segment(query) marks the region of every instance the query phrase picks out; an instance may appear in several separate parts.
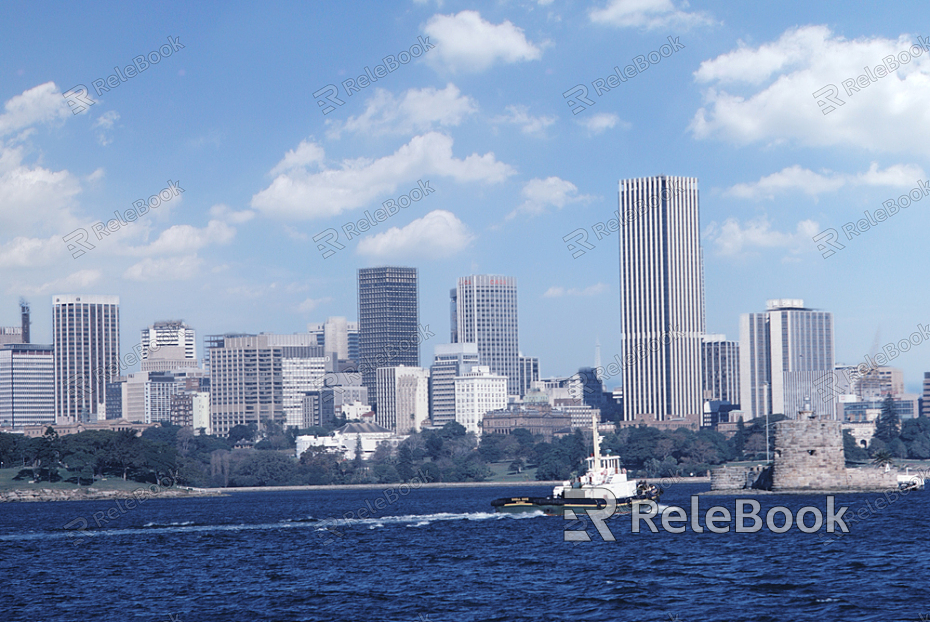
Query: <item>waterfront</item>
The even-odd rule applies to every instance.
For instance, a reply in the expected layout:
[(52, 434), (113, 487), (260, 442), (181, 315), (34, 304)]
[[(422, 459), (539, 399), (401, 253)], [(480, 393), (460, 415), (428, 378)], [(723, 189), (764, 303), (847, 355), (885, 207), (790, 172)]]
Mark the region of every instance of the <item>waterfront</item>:
[[(490, 499), (514, 493), (514, 487), (423, 489), (400, 494), (396, 486), (379, 489), (244, 493), (221, 497), (186, 499), (151, 499), (97, 527), (92, 516), (111, 507), (107, 502), (51, 502), (39, 504), (5, 504), (0, 519), (0, 574), (7, 578), (0, 600), (4, 621), (152, 621), (328, 620), (443, 621), (490, 620), (510, 622), (548, 620), (692, 621), (915, 620), (930, 612), (930, 590), (923, 579), (930, 568), (921, 543), (923, 518), (930, 506), (926, 492), (913, 493), (853, 526), (850, 534), (830, 539), (794, 529), (785, 534), (631, 533), (628, 516), (609, 521), (616, 542), (604, 542), (589, 524), (590, 543), (563, 543), (563, 531), (571, 521), (536, 516), (518, 517), (490, 513)], [(823, 504), (823, 497), (769, 495), (760, 500), (764, 510), (777, 504), (793, 508)], [(349, 519), (326, 531), (318, 522), (373, 506), (379, 497), (388, 501), (375, 517)], [(662, 503), (681, 505), (708, 485), (687, 483), (670, 486)], [(856, 512), (875, 495), (837, 495), (837, 502)], [(88, 536), (76, 535), (63, 527), (77, 516), (90, 516)], [(548, 487), (529, 485), (526, 493), (545, 493)]]

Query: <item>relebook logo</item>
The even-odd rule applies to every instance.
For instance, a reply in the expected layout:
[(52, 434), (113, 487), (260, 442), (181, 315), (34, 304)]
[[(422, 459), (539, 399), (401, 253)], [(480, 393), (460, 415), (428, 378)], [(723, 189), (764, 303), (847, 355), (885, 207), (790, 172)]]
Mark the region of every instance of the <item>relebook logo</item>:
[[(813, 506), (805, 506), (795, 511), (783, 506), (772, 507), (765, 513), (764, 520), (760, 514), (762, 505), (756, 499), (736, 499), (735, 524), (730, 509), (723, 506), (712, 506), (704, 512), (703, 523), (700, 518), (699, 496), (691, 495), (690, 511), (678, 506), (663, 506), (662, 512), (654, 501), (647, 501), (634, 506), (630, 515), (632, 533), (644, 532), (644, 527), (653, 533), (658, 533), (660, 527), (669, 533), (680, 534), (689, 529), (695, 533), (711, 532), (720, 534), (734, 532), (739, 533), (758, 533), (765, 527), (771, 532), (779, 534), (787, 532), (795, 525), (801, 532), (810, 534), (817, 533), (826, 524), (826, 533), (837, 533), (836, 527), (843, 533), (849, 533), (848, 527), (842, 518), (848, 507), (843, 506), (836, 510), (834, 496), (826, 496), (826, 510)], [(601, 510), (586, 510), (586, 514), (591, 520), (604, 541), (617, 540), (605, 522), (615, 514), (617, 500), (609, 490), (603, 489), (608, 504)], [(570, 530), (566, 528), (563, 532), (563, 542), (587, 542), (592, 540), (586, 530)], [(585, 521), (568, 508), (563, 515), (566, 520)]]

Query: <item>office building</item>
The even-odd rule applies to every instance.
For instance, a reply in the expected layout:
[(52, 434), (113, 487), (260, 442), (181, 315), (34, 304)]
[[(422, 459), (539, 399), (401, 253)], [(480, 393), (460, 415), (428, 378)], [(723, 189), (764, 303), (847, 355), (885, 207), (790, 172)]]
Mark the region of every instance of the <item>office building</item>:
[(702, 411), (701, 337), (704, 333), (704, 307), (703, 266), (700, 233), (698, 182), (697, 178), (662, 176), (622, 180), (619, 184), (619, 214), (621, 350), (623, 354), (624, 420), (632, 420), (642, 415), (653, 417), (658, 421), (670, 419), (692, 419), (699, 422)]
[(53, 425), (55, 420), (54, 349), (52, 345), (45, 345), (22, 343), (9, 343), (0, 346), (0, 427), (20, 428), (33, 425)]
[(211, 434), (210, 423), (210, 393), (198, 391), (184, 391), (171, 397), (170, 406), (170, 424), (175, 425), (192, 427), (195, 435), (206, 434)]
[(539, 359), (536, 357), (525, 356), (521, 354), (518, 356), (519, 378), (518, 394), (521, 398), (530, 390), (533, 382), (539, 380)]
[(733, 404), (739, 404), (739, 342), (726, 340), (725, 334), (705, 334), (702, 339), (703, 383), (703, 399), (707, 401), (724, 401)]
[(95, 421), (105, 410), (106, 383), (119, 377), (119, 298), (115, 296), (83, 295), (54, 295), (53, 299), (53, 337), (55, 352), (55, 402), (56, 422), (60, 424)]
[(362, 384), (368, 388), (370, 398), (377, 410), (377, 370), (382, 367), (406, 366), (415, 367), (419, 365), (418, 302), (418, 277), (416, 268), (396, 267), (359, 268), (358, 275), (359, 370), (362, 375)]
[(181, 320), (170, 320), (168, 321), (156, 321), (153, 325), (141, 330), (142, 360), (148, 360), (151, 354), (165, 347), (180, 348), (181, 359), (197, 361), (196, 344), (196, 334), (194, 330)]
[(923, 379), (923, 392), (921, 404), (921, 414), (925, 417), (930, 417), (930, 372), (925, 372)]
[(782, 414), (795, 419), (808, 400), (816, 416), (832, 419), (836, 417), (836, 395), (830, 391), (823, 392), (823, 378), (832, 377), (835, 367), (833, 321), (832, 313), (805, 308), (802, 299), (777, 299), (768, 301), (766, 312), (742, 314), (740, 318), (740, 406), (749, 419), (772, 414)]
[(317, 345), (323, 346), (326, 356), (332, 356), (334, 352), (333, 361), (344, 360), (358, 361), (359, 353), (359, 326), (357, 322), (348, 322), (345, 317), (330, 317), (324, 323), (308, 324), (308, 332), (317, 338)]
[(477, 343), (481, 365), (488, 367), (492, 373), (507, 377), (507, 395), (520, 395), (520, 387), (517, 296), (516, 278), (497, 275), (473, 275), (459, 278), (456, 289), (450, 292), (454, 308), (451, 317), (455, 325), (451, 333), (454, 343)]
[(473, 343), (437, 344), (434, 349), (434, 360), (430, 370), (429, 389), (430, 419), (434, 426), (442, 426), (455, 420), (455, 377), (469, 371), (480, 362), (477, 345)]
[(375, 423), (392, 431), (399, 436), (421, 431), (423, 425), (428, 422), (429, 411), (428, 394), (429, 371), (419, 367), (397, 366), (393, 367), (382, 367), (377, 370), (377, 404)]
[(23, 337), (21, 327), (0, 327), (0, 345), (9, 344), (23, 344)]
[(455, 421), (464, 426), (467, 432), (471, 432), (480, 435), (482, 430), (481, 421), (487, 412), (506, 408), (508, 401), (507, 384), (507, 377), (492, 373), (488, 366), (474, 366), (472, 369), (454, 378), (455, 400)]
[[(284, 408), (285, 382), (285, 359), (322, 358), (322, 349), (316, 345), (316, 338), (306, 333), (285, 335), (277, 334), (208, 336), (210, 366), (211, 428), (214, 434), (225, 436), (235, 425), (255, 423), (261, 431), (269, 421), (286, 426), (287, 420)], [(314, 374), (319, 372), (320, 361), (288, 361), (288, 398), (315, 387)]]
[(327, 357), (323, 355), (322, 347), (315, 345), (311, 346), (282, 346), (281, 353), (282, 389), (283, 409), (287, 427), (303, 428), (303, 397), (307, 391), (320, 389), (323, 385), (326, 372)]

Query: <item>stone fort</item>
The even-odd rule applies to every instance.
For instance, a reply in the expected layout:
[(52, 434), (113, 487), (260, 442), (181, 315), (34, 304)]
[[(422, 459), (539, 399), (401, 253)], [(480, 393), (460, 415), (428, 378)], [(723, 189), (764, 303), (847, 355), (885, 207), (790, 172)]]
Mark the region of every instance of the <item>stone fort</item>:
[(898, 486), (896, 472), (879, 468), (846, 468), (841, 423), (836, 421), (812, 418), (809, 412), (801, 412), (797, 420), (784, 420), (775, 424), (775, 443), (773, 467), (725, 467), (711, 471), (711, 490), (728, 490), (752, 488), (781, 492), (840, 491), (857, 492), (887, 490)]

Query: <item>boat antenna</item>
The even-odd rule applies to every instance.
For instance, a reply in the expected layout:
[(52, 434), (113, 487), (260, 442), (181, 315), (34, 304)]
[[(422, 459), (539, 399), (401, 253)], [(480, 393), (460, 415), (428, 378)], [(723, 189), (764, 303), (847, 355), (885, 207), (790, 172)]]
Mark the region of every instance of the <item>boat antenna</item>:
[(593, 409), (592, 416), (593, 442), (594, 458), (593, 469), (599, 469), (601, 465), (600, 460), (600, 448), (599, 446), (600, 442), (598, 428), (598, 415), (599, 413), (597, 409)]

